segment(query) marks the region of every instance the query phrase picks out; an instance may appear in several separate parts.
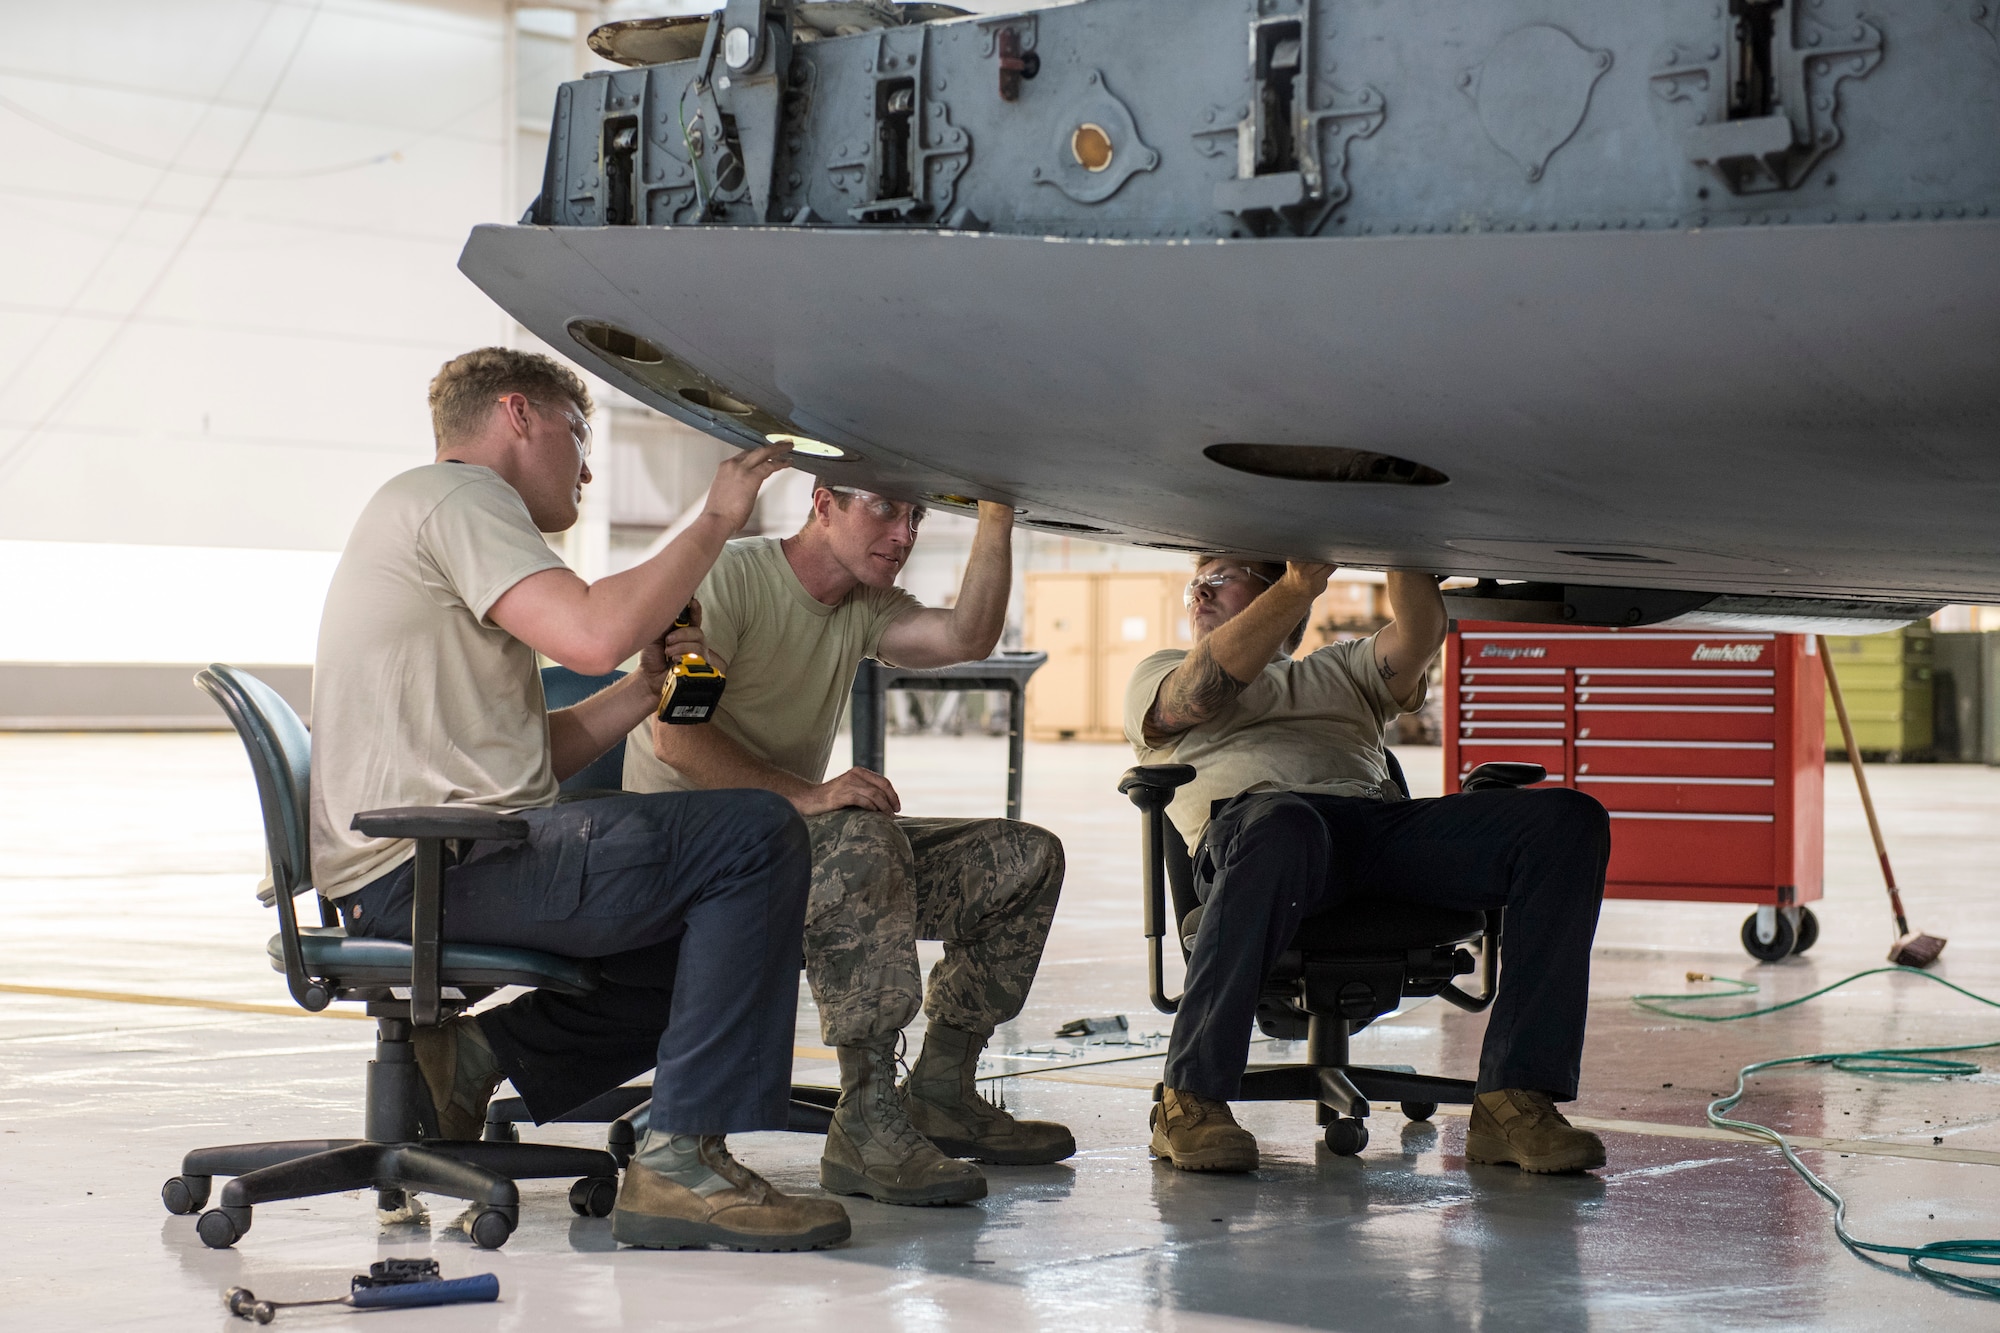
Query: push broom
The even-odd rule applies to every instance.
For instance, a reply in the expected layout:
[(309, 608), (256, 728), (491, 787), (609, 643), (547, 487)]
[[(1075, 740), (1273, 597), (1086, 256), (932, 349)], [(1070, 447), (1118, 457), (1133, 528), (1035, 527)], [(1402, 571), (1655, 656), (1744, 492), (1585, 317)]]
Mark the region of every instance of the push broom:
[(1826, 680), (1884, 878), (1896, 925), (1897, 937), (1888, 955), (1888, 962), (1903, 966), (1926, 968), (1936, 961), (1947, 943), (1946, 939), (1910, 930), (1870, 793), (1860, 752), (1856, 744), (1826, 637), (1820, 634), (1815, 639)]

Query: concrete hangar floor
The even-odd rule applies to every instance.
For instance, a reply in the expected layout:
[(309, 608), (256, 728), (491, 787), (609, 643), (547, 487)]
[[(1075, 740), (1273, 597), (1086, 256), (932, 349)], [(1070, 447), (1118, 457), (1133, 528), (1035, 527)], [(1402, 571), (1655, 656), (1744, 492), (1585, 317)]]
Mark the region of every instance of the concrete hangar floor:
[[(0, 910), (7, 924), (0, 987), (0, 1327), (235, 1328), (218, 1295), (235, 1284), (276, 1300), (341, 1294), (349, 1275), (388, 1255), (433, 1255), (448, 1276), (496, 1273), (501, 1303), (361, 1315), (337, 1310), (280, 1311), (286, 1325), (458, 1329), (1437, 1329), (1994, 1327), (1995, 1307), (1849, 1255), (1832, 1237), (1828, 1211), (1768, 1148), (1704, 1126), (1703, 1107), (1748, 1061), (1801, 1052), (2000, 1039), (2000, 1014), (1906, 977), (1875, 978), (1788, 1013), (1714, 1027), (1639, 1012), (1632, 992), (1684, 990), (1687, 970), (1754, 979), (1766, 997), (1793, 997), (1881, 960), (1889, 929), (1852, 779), (1828, 770), (1828, 891), (1817, 948), (1780, 965), (1754, 965), (1736, 943), (1741, 907), (1611, 902), (1598, 935), (1581, 1119), (1606, 1135), (1610, 1165), (1588, 1178), (1542, 1178), (1464, 1163), (1462, 1113), (1407, 1127), (1392, 1107), (1377, 1108), (1372, 1145), (1356, 1160), (1329, 1155), (1302, 1104), (1244, 1106), (1267, 1163), (1251, 1178), (1184, 1176), (1147, 1159), (1144, 1124), (1166, 1021), (1147, 1009), (1139, 930), (1136, 815), (1112, 789), (1129, 757), (1119, 746), (1031, 746), (1025, 812), (1066, 839), (1071, 876), (1045, 965), (1024, 1016), (996, 1039), (1020, 1074), (997, 1085), (1012, 1109), (1071, 1123), (1081, 1151), (1058, 1167), (991, 1170), (991, 1195), (969, 1208), (903, 1210), (852, 1199), (853, 1242), (815, 1255), (616, 1250), (606, 1221), (573, 1217), (561, 1181), (524, 1183), (521, 1227), (502, 1251), (480, 1251), (450, 1226), (455, 1204), (435, 1198), (429, 1226), (378, 1227), (369, 1196), (343, 1195), (258, 1207), (255, 1229), (233, 1251), (209, 1251), (156, 1194), (190, 1146), (356, 1132), (370, 1028), (341, 1015), (303, 1016), (262, 960), (271, 919), (250, 896), (262, 867), (255, 797), (234, 736), (0, 736)], [(1808, 1161), (1847, 1194), (1857, 1233), (1898, 1242), (2000, 1234), (2000, 1077), (1903, 1080), (1807, 1071), (1764, 1077), (1744, 1111), (1799, 1136)], [(1871, 772), (1916, 924), (1952, 939), (1940, 970), (1973, 990), (2000, 995), (2000, 769), (1902, 765)], [(984, 814), (1000, 805), (1005, 743), (979, 739), (892, 739), (887, 765), (913, 813)], [(1484, 1021), (1432, 1001), (1358, 1036), (1356, 1059), (1470, 1074)], [(814, 1188), (818, 1140), (775, 1133), (736, 1139), (737, 1151), (787, 1190)], [(1141, 1046), (1077, 1049), (1050, 1036), (1065, 1019), (1124, 1012)], [(809, 1002), (801, 996), (798, 1078), (833, 1083)], [(1441, 782), (1436, 751), (1403, 751), (1419, 795)], [(556, 1126), (530, 1134), (589, 1146), (601, 1131)], [(133, 1003), (131, 996), (186, 997), (198, 1006)]]

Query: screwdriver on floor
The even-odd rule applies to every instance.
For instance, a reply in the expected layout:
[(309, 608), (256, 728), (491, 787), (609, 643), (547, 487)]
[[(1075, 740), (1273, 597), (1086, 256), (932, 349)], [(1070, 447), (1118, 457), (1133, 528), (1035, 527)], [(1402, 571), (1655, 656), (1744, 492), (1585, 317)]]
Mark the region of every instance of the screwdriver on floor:
[(271, 1323), (279, 1309), (340, 1304), (359, 1309), (400, 1308), (497, 1301), (500, 1287), (494, 1274), (481, 1274), (468, 1277), (425, 1282), (406, 1282), (357, 1288), (344, 1297), (282, 1302), (259, 1300), (250, 1289), (235, 1286), (224, 1293), (225, 1305), (232, 1315), (261, 1324)]

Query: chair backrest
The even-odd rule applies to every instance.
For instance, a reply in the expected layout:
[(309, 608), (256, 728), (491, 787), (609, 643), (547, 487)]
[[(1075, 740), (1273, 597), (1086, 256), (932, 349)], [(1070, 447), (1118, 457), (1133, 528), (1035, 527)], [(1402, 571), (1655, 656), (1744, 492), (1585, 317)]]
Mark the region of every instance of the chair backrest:
[(254, 676), (222, 664), (214, 664), (197, 674), (194, 682), (218, 704), (244, 744), (258, 790), (275, 892), (293, 897), (311, 887), (307, 805), (310, 768), (310, 734), (293, 709), (274, 689)]
[[(575, 705), (622, 679), (626, 673), (618, 670), (599, 676), (586, 676), (558, 664), (541, 669), (546, 706), (551, 711)], [(622, 741), (560, 784), (560, 790), (566, 793), (589, 790), (616, 791), (622, 788), (624, 745)]]
[[(1193, 869), (1191, 852), (1177, 827), (1162, 813), (1160, 820), (1163, 836), (1163, 856), (1176, 922), (1184, 922), (1199, 904), (1193, 884)], [(1394, 753), (1385, 746), (1382, 751), (1388, 775), (1405, 797), (1409, 798), (1409, 786), (1399, 761)]]

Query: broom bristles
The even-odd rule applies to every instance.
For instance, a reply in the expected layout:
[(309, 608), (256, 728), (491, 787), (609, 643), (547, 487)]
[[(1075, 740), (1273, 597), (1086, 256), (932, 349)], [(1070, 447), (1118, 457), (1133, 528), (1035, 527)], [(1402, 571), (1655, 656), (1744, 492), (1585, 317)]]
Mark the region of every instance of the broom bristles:
[(1945, 939), (1914, 931), (1898, 938), (1889, 953), (1888, 960), (1894, 964), (1921, 969), (1928, 967), (1937, 960), (1947, 943)]

